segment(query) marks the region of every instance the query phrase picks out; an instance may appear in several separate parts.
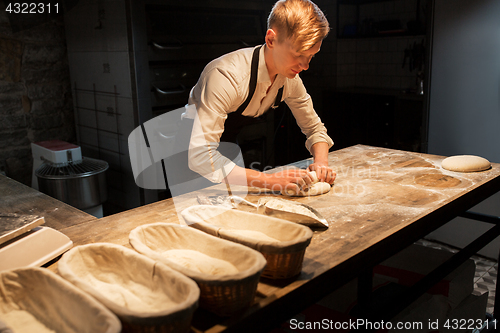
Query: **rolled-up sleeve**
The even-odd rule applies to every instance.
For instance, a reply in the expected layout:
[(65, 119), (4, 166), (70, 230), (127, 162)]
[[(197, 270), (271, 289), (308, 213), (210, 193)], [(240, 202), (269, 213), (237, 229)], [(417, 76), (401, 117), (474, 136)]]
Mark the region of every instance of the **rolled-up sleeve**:
[(311, 153), (311, 148), (315, 143), (322, 142), (326, 142), (330, 149), (333, 145), (333, 141), (327, 133), (327, 130), (320, 118), (317, 114), (314, 109), (312, 100), (310, 96), (307, 92), (300, 78), (297, 75), (296, 78), (288, 82), (284, 101), (286, 102), (293, 114), (301, 131), (305, 134), (306, 138), (305, 146)]

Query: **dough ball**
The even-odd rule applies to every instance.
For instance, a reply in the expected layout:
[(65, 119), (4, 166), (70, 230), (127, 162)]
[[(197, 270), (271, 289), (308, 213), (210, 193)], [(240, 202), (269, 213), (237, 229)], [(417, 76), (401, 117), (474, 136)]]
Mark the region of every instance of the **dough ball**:
[(443, 160), (441, 165), (444, 169), (452, 171), (465, 172), (474, 172), (487, 170), (491, 167), (491, 163), (486, 159), (478, 156), (468, 155), (458, 155), (456, 156), (448, 157)]
[(313, 183), (315, 183), (319, 182), (319, 180), (315, 171), (311, 171), (310, 173), (309, 171), (309, 174), (313, 181)]
[(331, 184), (324, 182), (318, 182), (311, 186), (307, 192), (305, 192), (301, 191), (300, 195), (305, 196), (312, 196), (324, 194), (329, 192), (331, 188)]
[(328, 183), (324, 182), (319, 182), (319, 180), (315, 171), (310, 171), (309, 174), (313, 181), (313, 185), (311, 187), (310, 186), (308, 191), (300, 191), (297, 195), (293, 190), (289, 190), (281, 193), (288, 195), (289, 196), (312, 196), (324, 194), (330, 191), (331, 187), (332, 186)]
[(318, 182), (309, 187), (309, 191), (300, 191), (297, 195), (294, 191), (290, 190), (285, 193), (290, 196), (312, 196), (324, 194), (329, 192), (331, 188), (331, 184), (324, 182)]

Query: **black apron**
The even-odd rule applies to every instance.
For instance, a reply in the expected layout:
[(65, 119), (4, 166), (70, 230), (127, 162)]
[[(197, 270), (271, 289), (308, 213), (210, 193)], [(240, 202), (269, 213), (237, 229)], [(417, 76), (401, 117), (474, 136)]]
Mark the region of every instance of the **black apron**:
[[(188, 158), (189, 146), (194, 120), (190, 119), (184, 118), (176, 135), (174, 149), (177, 153), (162, 161), (164, 171), (164, 175), (168, 175), (168, 182), (173, 196), (201, 189), (215, 184), (188, 168)], [(243, 104), (234, 112), (228, 114), (224, 124), (224, 131), (220, 139), (220, 143), (218, 151), (228, 159), (233, 160), (240, 154), (240, 150), (237, 146), (237, 137), (243, 127), (250, 125), (259, 121), (259, 117), (252, 117), (244, 116), (243, 113), (253, 97), (257, 83), (259, 56), (261, 47), (255, 48), (252, 56), (251, 69), (251, 75), (249, 85), (249, 93)], [(283, 86), (278, 91), (275, 101), (271, 108), (277, 108), (280, 104), (283, 92)], [(186, 186), (175, 186), (175, 190), (171, 189), (175, 185), (180, 185), (184, 183)]]
[[(251, 75), (249, 85), (249, 93), (245, 101), (235, 112), (229, 113), (224, 124), (224, 131), (220, 139), (221, 142), (230, 142), (237, 143), (236, 137), (240, 132), (242, 128), (259, 121), (259, 117), (250, 117), (242, 115), (250, 102), (254, 94), (256, 88), (258, 72), (258, 67), (260, 50), (263, 46), (255, 49), (252, 57), (251, 70)], [(283, 90), (282, 86), (278, 91), (275, 101), (271, 107), (274, 109), (278, 107), (281, 101)]]

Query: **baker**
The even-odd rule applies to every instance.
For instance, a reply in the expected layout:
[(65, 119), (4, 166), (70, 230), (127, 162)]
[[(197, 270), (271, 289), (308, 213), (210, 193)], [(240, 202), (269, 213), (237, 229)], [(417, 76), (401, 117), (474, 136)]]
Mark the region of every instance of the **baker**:
[[(178, 167), (176, 172), (193, 173), (197, 176), (201, 175), (209, 184), (225, 182), (230, 184), (245, 185), (289, 193), (298, 193), (302, 190), (306, 190), (314, 182), (308, 171), (315, 171), (319, 181), (332, 184), (336, 176), (335, 172), (328, 165), (328, 152), (333, 143), (332, 139), (327, 135), (327, 131), (314, 109), (312, 101), (299, 76), (300, 72), (308, 69), (311, 60), (320, 50), (323, 40), (329, 32), (329, 25), (324, 13), (310, 0), (279, 0), (273, 7), (268, 19), (268, 27), (265, 38), (265, 44), (252, 48), (244, 48), (219, 57), (208, 64), (201, 74), (197, 83), (191, 90), (176, 144), (176, 151), (181, 153), (186, 150), (189, 169)], [(231, 146), (223, 142), (236, 142), (236, 137), (241, 127), (247, 125), (270, 109), (278, 106), (282, 100), (287, 104), (306, 138), (306, 147), (313, 156), (313, 163), (305, 170), (291, 170), (270, 174), (251, 169), (246, 169), (243, 164), (236, 161), (238, 152), (232, 151)], [(175, 178), (187, 185), (193, 176), (184, 175)]]

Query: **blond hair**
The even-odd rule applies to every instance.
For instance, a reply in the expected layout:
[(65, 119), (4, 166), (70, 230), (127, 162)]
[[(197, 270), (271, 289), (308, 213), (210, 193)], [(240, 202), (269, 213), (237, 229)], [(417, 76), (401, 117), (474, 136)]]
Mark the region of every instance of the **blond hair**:
[(310, 49), (317, 43), (325, 38), (329, 31), (329, 24), (325, 16), (316, 4), (309, 0), (278, 0), (275, 4), (268, 18), (268, 29), (278, 30), (278, 41), (282, 42), (289, 37), (297, 48), (297, 51), (302, 52)]

